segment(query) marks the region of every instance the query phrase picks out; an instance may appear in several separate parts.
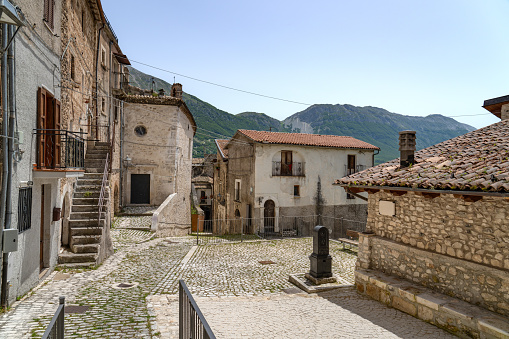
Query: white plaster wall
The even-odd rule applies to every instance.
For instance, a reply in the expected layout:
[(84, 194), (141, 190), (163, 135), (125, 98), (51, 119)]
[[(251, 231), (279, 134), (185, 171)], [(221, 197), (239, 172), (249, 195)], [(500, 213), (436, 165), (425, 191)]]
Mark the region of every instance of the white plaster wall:
[[(325, 200), (324, 206), (359, 204), (367, 204), (363, 199), (348, 199), (344, 190), (332, 185), (335, 180), (344, 176), (349, 153), (356, 155), (356, 165), (372, 166), (372, 159), (373, 151), (364, 151), (356, 150), (289, 145), (260, 144), (256, 143), (255, 170), (255, 206), (258, 210), (258, 217), (263, 217), (263, 206), (266, 200), (272, 199), (276, 204), (276, 216), (279, 216), (279, 207), (303, 207), (315, 205), (314, 199), (316, 195), (318, 179), (320, 176), (321, 182), (322, 195)], [(280, 151), (293, 151), (293, 162), (305, 161), (305, 176), (301, 177), (293, 176), (272, 176), (272, 161), (281, 161)], [(300, 197), (293, 197), (294, 185), (300, 185)]]

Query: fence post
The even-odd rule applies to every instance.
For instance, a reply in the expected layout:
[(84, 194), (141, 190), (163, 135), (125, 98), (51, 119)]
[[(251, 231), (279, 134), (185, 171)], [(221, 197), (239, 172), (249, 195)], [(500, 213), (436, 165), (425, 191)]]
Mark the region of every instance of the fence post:
[(58, 329), (57, 331), (58, 335), (58, 339), (64, 339), (64, 325), (65, 305), (65, 296), (60, 296), (59, 299), (59, 304), (62, 305), (62, 309), (60, 315), (59, 314), (59, 319), (57, 323)]
[(343, 217), (340, 218), (341, 222), (341, 237), (344, 238), (345, 236), (343, 228)]
[(196, 245), (199, 245), (199, 226), (200, 222), (199, 217), (198, 217), (196, 228)]
[(244, 218), (241, 217), (241, 242), (243, 242), (243, 238), (244, 224)]

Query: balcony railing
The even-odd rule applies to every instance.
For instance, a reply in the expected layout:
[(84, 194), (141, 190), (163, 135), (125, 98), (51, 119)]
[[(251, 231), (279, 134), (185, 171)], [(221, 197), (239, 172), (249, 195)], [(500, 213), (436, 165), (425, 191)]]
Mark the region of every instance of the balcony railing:
[(279, 161), (273, 161), (272, 168), (272, 175), (275, 176), (304, 176), (305, 174), (305, 163), (303, 162), (282, 163)]
[(345, 164), (345, 175), (343, 176), (348, 176), (355, 173), (365, 170), (368, 167), (364, 165), (357, 165), (353, 168), (348, 168), (347, 164), (346, 166)]
[(38, 129), (34, 130), (37, 141), (37, 152), (36, 169), (84, 169), (85, 147), (85, 141), (81, 132), (71, 132), (66, 130), (46, 129)]

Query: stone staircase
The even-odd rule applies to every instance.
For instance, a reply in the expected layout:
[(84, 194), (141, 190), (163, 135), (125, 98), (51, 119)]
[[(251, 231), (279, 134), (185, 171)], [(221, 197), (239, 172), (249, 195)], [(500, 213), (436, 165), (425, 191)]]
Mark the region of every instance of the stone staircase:
[(103, 239), (109, 236), (109, 232), (105, 232), (105, 228), (109, 228), (110, 225), (106, 222), (107, 218), (106, 207), (109, 203), (109, 190), (106, 191), (104, 197), (104, 205), (100, 222), (98, 222), (98, 206), (105, 163), (106, 156), (109, 151), (109, 143), (96, 142), (87, 148), (87, 152), (85, 158), (85, 172), (84, 177), (78, 177), (73, 195), (71, 211), (69, 217), (70, 246), (69, 250), (65, 250), (59, 254), (59, 265), (67, 267), (85, 267), (94, 266), (104, 259), (105, 242), (111, 243), (111, 239)]

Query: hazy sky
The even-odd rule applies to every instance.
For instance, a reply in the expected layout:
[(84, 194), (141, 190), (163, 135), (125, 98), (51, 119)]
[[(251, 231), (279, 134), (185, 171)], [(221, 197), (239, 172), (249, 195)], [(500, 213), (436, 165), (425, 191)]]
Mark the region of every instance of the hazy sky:
[[(118, 37), (122, 50), (139, 70), (172, 82), (174, 75), (139, 65), (136, 61), (192, 77), (243, 90), (308, 104), (345, 104), (380, 107), (399, 114), (424, 116), (437, 113), (447, 116), (470, 115), (454, 119), (480, 128), (499, 120), (481, 107), (484, 100), (508, 94), (509, 67), (508, 20), (509, 0), (422, 0), (288, 1), (203, 0), (163, 1), (102, 0), (103, 7)], [(182, 83), (185, 91), (221, 109), (234, 114), (246, 111), (262, 112), (281, 120), (309, 106), (279, 101), (238, 92), (206, 84), (176, 75), (176, 81)]]

